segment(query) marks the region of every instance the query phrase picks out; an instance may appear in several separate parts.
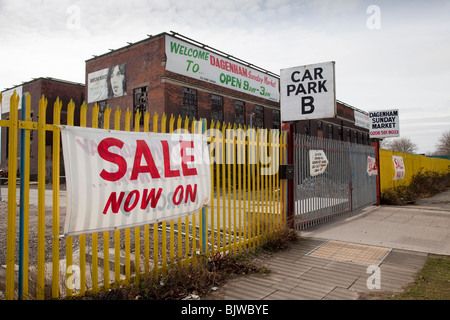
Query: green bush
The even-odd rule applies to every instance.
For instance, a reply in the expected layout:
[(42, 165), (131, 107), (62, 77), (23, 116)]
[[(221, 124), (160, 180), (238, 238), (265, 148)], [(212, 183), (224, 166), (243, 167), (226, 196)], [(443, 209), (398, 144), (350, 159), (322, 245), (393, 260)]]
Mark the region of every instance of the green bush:
[(385, 190), (381, 194), (381, 204), (388, 205), (403, 205), (415, 202), (417, 199), (422, 198), (430, 197), (447, 189), (450, 185), (450, 173), (439, 173), (431, 171), (422, 172), (422, 168), (419, 172), (413, 175), (410, 184), (407, 186), (400, 186)]

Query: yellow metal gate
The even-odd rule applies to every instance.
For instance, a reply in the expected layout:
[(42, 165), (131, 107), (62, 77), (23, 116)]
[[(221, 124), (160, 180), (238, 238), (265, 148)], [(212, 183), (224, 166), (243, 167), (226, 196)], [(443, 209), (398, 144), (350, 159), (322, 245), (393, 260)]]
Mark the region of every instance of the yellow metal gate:
[[(57, 100), (53, 107), (53, 124), (46, 123), (47, 101), (45, 97), (40, 98), (38, 122), (31, 121), (30, 94), (25, 94), (20, 114), (24, 116), (19, 120), (19, 95), (13, 95), (10, 102), (9, 120), (0, 120), (0, 126), (8, 129), (8, 184), (0, 189), (6, 206), (0, 213), (0, 265), (7, 266), (0, 270), (0, 288), (6, 299), (43, 299), (84, 294), (89, 291), (96, 292), (140, 280), (151, 272), (157, 274), (173, 263), (195, 263), (199, 255), (234, 254), (253, 249), (260, 245), (263, 237), (285, 226), (285, 182), (279, 179), (278, 165), (286, 163), (286, 136), (277, 130), (264, 130), (213, 122), (206, 126), (211, 152), (211, 206), (191, 216), (145, 226), (85, 235), (64, 237), (62, 233), (65, 211), (65, 188), (60, 178), (64, 176), (60, 143), (61, 101)], [(139, 124), (142, 116), (144, 125), (132, 128), (132, 112), (127, 110), (123, 116), (118, 108), (113, 115), (113, 123), (109, 123), (112, 111), (108, 106), (104, 115), (103, 128), (128, 131), (161, 132), (171, 132), (183, 128), (192, 132), (201, 132), (196, 123), (181, 118), (135, 113), (134, 123)], [(38, 181), (30, 181), (30, 161), (38, 161)], [(30, 136), (33, 131), (33, 144), (37, 135), (38, 157), (30, 159)], [(71, 101), (67, 107), (67, 125), (73, 125), (75, 104)], [(80, 127), (87, 127), (87, 106), (83, 103), (80, 114)], [(98, 128), (99, 110), (97, 104), (92, 111), (92, 128)], [(51, 135), (51, 155), (46, 158), (46, 138)], [(124, 128), (119, 126), (124, 115)]]

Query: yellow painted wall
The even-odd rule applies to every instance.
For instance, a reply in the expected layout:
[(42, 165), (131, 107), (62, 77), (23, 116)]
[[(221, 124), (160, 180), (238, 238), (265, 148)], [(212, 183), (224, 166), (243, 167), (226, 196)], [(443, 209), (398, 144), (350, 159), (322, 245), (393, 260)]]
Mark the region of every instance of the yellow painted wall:
[[(409, 154), (410, 153), (395, 152), (384, 149), (380, 149), (380, 185), (381, 191), (398, 186), (405, 186), (409, 184), (413, 175), (417, 173), (422, 169), (423, 171), (448, 172), (450, 171), (450, 160), (437, 158), (432, 158), (421, 155)], [(404, 179), (395, 181), (393, 180), (395, 172), (392, 156), (402, 156), (405, 166), (405, 175)]]

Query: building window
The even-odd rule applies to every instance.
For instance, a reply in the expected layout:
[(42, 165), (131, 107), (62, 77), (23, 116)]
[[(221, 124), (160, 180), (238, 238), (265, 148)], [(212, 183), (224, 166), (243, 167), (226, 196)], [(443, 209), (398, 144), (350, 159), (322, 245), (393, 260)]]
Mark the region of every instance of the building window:
[(317, 130), (323, 130), (323, 122), (321, 121), (317, 121)]
[(281, 129), (280, 114), (280, 110), (272, 110), (272, 117), (273, 129)]
[(223, 114), (223, 98), (220, 96), (212, 94), (211, 97), (211, 120), (213, 120), (216, 122), (223, 122), (224, 119)]
[(304, 131), (305, 135), (310, 136), (311, 134), (310, 121), (308, 120), (303, 123), (305, 124)]
[(235, 101), (235, 124), (244, 126), (245, 124), (245, 103), (241, 101)]
[(260, 127), (260, 128), (264, 127), (264, 107), (256, 105), (255, 107), (254, 124), (255, 127)]
[(334, 138), (333, 135), (333, 125), (329, 124), (328, 127), (328, 137), (329, 139), (333, 139)]
[(346, 140), (349, 142), (351, 142), (351, 131), (350, 129), (346, 129)]
[(338, 126), (338, 134), (339, 140), (343, 141), (343, 128), (342, 126)]
[(140, 87), (142, 88), (138, 88), (134, 89), (134, 93), (133, 114), (133, 121), (135, 128), (137, 125), (135, 122), (135, 116), (138, 111), (139, 111), (141, 116), (139, 121), (139, 125), (142, 126), (144, 125), (144, 115), (148, 110), (148, 87)]
[(98, 115), (98, 128), (104, 128), (104, 121), (105, 111), (108, 105), (107, 100), (101, 100), (103, 101), (98, 101), (97, 104), (99, 108)]
[(354, 142), (357, 143), (358, 143), (359, 136), (359, 132), (358, 131), (354, 131)]
[(183, 101), (182, 112), (181, 114), (183, 118), (187, 117), (191, 120), (198, 117), (197, 116), (197, 92), (196, 90), (184, 87), (183, 90)]

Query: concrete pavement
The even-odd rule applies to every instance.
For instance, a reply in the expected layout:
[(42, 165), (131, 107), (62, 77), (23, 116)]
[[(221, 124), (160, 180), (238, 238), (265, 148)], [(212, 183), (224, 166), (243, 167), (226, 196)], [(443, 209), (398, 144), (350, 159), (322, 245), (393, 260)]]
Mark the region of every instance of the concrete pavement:
[(370, 207), (356, 215), (335, 220), (300, 233), (300, 240), (292, 244), (287, 250), (259, 258), (258, 262), (272, 270), (271, 274), (247, 276), (232, 280), (217, 290), (200, 299), (205, 300), (315, 300), (324, 299), (355, 300), (371, 292), (402, 292), (404, 286), (413, 281), (415, 275), (422, 267), (430, 253), (450, 255), (450, 189), (432, 198), (417, 201), (415, 205), (403, 207), (388, 206)]

